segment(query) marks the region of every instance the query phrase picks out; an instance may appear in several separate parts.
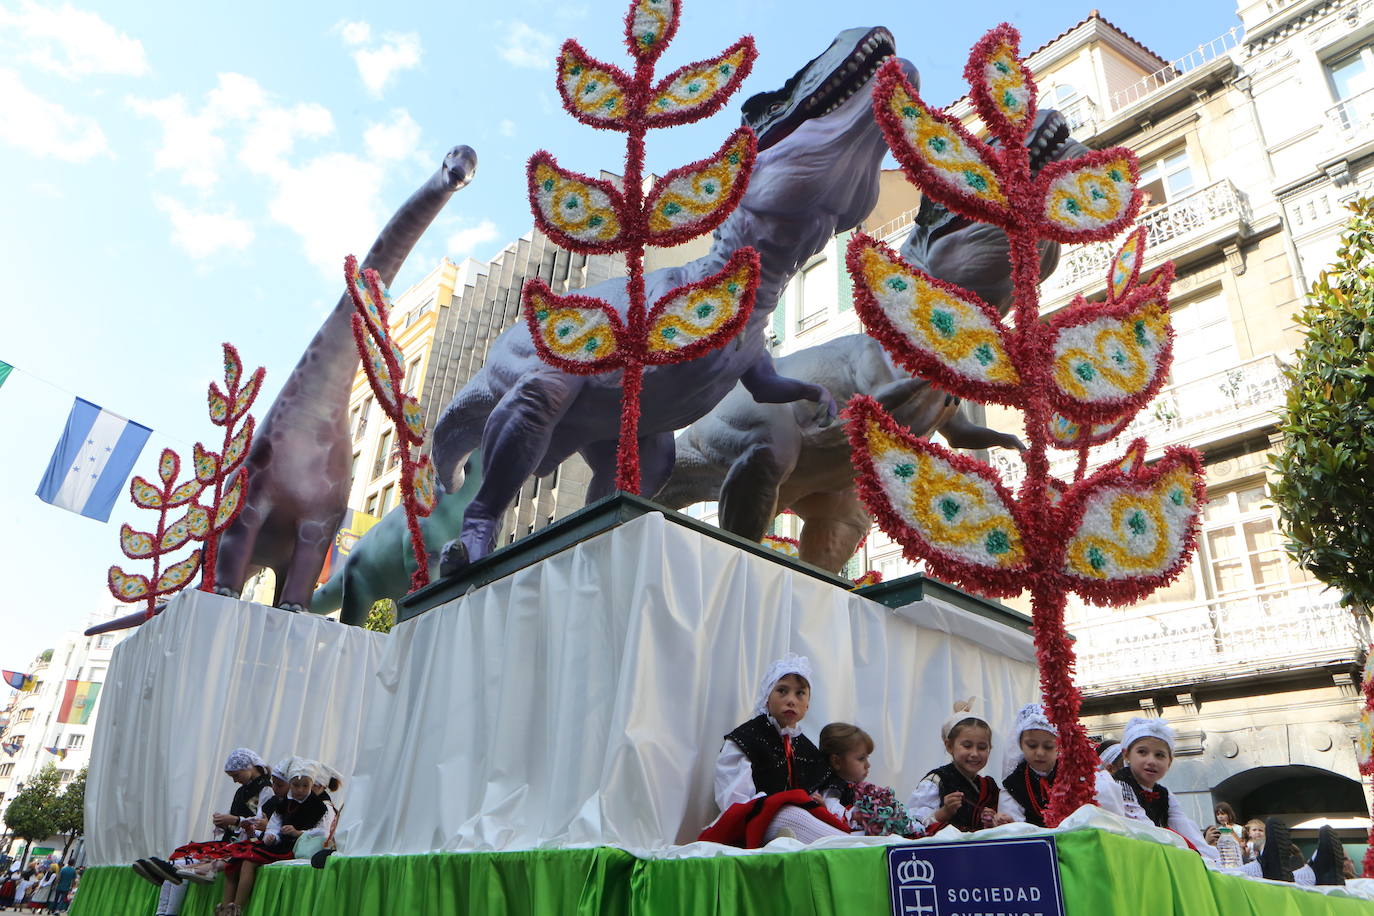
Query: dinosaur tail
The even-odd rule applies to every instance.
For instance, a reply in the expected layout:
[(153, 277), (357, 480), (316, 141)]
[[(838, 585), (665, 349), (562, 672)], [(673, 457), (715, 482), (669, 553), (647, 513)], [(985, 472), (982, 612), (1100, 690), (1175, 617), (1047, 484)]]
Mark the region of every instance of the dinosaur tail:
[(718, 469), (714, 468), (692, 447), (680, 445), (673, 471), (667, 482), (653, 497), (654, 501), (667, 508), (678, 510), (694, 504), (718, 499), (720, 487), (723, 481), (723, 475)]
[(318, 614), (327, 614), (339, 609), (342, 605), (345, 564), (340, 563), (328, 580), (313, 593), (310, 608), (311, 613)]

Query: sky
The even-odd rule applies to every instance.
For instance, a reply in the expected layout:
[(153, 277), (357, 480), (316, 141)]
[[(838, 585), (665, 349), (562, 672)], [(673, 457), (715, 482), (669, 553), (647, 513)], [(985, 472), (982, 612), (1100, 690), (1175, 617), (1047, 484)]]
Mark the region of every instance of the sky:
[[(205, 385), (220, 373), (220, 342), (235, 342), (248, 368), (266, 366), (267, 378), (254, 412), (261, 418), (320, 322), (340, 295), (343, 256), (364, 253), (395, 208), (437, 168), (447, 148), (463, 142), (478, 151), (479, 171), (428, 230), (394, 285), (396, 293), (422, 278), (441, 257), (489, 259), (531, 227), (523, 167), (534, 150), (548, 148), (564, 166), (587, 173), (619, 171), (624, 151), (619, 135), (587, 129), (561, 111), (552, 64), (562, 40), (575, 36), (596, 58), (629, 67), (621, 38), (626, 1), (534, 0), (362, 3), (155, 0), (59, 3), (0, 0), (0, 175), (1, 359), (17, 367), (0, 394), (0, 667), (15, 669), (113, 603), (103, 583), (112, 562), (142, 572), (118, 551), (119, 524), (151, 525), (126, 499), (105, 524), (47, 505), (34, 495), (76, 394), (154, 429), (134, 471), (152, 478), (159, 450), (171, 446), (189, 460), (192, 442), (218, 440), (205, 414)], [(845, 27), (885, 25), (921, 73), (923, 97), (941, 106), (962, 95), (966, 51), (986, 29), (1007, 20), (1021, 28), (1024, 52), (1039, 46), (1089, 14), (1089, 5), (1065, 2), (878, 3), (871, 0), (684, 0), (682, 25), (660, 63), (661, 73), (718, 53), (743, 33), (755, 36), (760, 59), (728, 109), (705, 122), (648, 136), (648, 168), (660, 173), (712, 153), (738, 121), (738, 104), (754, 93), (777, 88)], [(1160, 0), (1150, 4), (1101, 5), (1102, 15), (1168, 60), (1239, 24), (1227, 0)]]

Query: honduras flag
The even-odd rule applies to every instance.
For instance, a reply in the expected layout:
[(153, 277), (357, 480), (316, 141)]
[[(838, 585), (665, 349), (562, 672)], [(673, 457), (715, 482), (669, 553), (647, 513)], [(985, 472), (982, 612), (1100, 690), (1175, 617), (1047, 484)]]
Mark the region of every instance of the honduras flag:
[(78, 397), (74, 402), (63, 434), (51, 458), (36, 495), (43, 501), (101, 521), (108, 521), (112, 509), (150, 433), (150, 429), (104, 410), (98, 406)]

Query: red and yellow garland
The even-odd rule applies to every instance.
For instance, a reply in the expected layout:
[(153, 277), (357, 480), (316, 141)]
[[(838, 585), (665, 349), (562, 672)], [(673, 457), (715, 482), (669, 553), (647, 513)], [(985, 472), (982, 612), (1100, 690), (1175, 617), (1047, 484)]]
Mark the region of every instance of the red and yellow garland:
[(623, 388), (616, 482), (618, 490), (639, 493), (638, 423), (644, 366), (687, 361), (729, 342), (745, 324), (753, 307), (759, 272), (758, 254), (751, 248), (738, 249), (720, 272), (699, 282), (672, 290), (647, 307), (643, 263), (646, 246), (673, 246), (714, 230), (729, 215), (744, 194), (756, 152), (755, 137), (747, 127), (736, 130), (713, 156), (666, 173), (644, 195), (644, 140), (647, 130), (694, 122), (717, 112), (749, 72), (756, 55), (752, 39), (744, 36), (716, 57), (686, 65), (655, 82), (655, 63), (679, 28), (678, 0), (633, 0), (625, 20), (625, 42), (636, 63), (632, 75), (593, 58), (573, 39), (566, 41), (559, 55), (557, 83), (566, 111), (590, 127), (627, 133), (622, 186), (563, 169), (548, 152), (537, 151), (527, 164), (528, 191), (536, 225), (560, 246), (583, 253), (626, 253), (628, 308), (623, 319), (608, 302), (584, 295), (557, 296), (539, 279), (528, 280), (522, 291), (523, 310), (537, 351), (543, 360), (569, 373), (592, 374), (621, 370)]
[[(1079, 720), (1081, 697), (1073, 682), (1074, 653), (1062, 619), (1069, 591), (1104, 606), (1136, 601), (1175, 578), (1191, 558), (1205, 494), (1199, 453), (1175, 447), (1147, 468), (1144, 440), (1136, 440), (1119, 461), (1085, 477), (1086, 449), (1117, 436), (1164, 383), (1173, 354), (1167, 297), (1173, 271), (1169, 264), (1139, 284), (1144, 231), (1132, 232), (1108, 272), (1108, 301), (1091, 304), (1080, 297), (1048, 321), (1040, 321), (1038, 242), (1085, 243), (1109, 239), (1130, 226), (1140, 206), (1135, 156), (1120, 147), (1048, 164), (1034, 176), (1024, 140), (1035, 119), (1037, 89), (1018, 52), (1019, 33), (1003, 23), (975, 44), (965, 71), (975, 109), (1000, 145), (976, 139), (956, 117), (928, 108), (895, 62), (886, 63), (877, 78), (873, 108), (886, 140), (910, 180), (951, 211), (1001, 227), (1009, 238), (1015, 296), (1009, 323), (974, 293), (915, 270), (881, 242), (860, 233), (851, 242), (848, 255), (857, 311), (867, 329), (902, 366), (960, 397), (1018, 408), (1025, 415), (1027, 474), (1014, 495), (991, 466), (912, 436), (869, 397), (854, 397), (845, 411), (860, 495), (881, 528), (901, 544), (909, 560), (925, 560), (932, 574), (986, 595), (1007, 596), (1030, 590), (1043, 702), (1060, 735), (1059, 771), (1047, 820), (1052, 826), (1093, 797), (1096, 759)], [(1079, 470), (1072, 482), (1052, 478), (1045, 449), (1051, 446), (1079, 451)]]

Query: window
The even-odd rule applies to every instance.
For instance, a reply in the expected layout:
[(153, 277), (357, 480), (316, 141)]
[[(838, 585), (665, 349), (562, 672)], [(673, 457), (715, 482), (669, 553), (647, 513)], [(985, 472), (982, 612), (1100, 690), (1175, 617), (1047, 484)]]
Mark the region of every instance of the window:
[(1054, 88), (1053, 93), (1054, 102), (1057, 107), (1061, 107), (1075, 100), (1078, 96), (1078, 92), (1073, 85), (1065, 83), (1059, 85)]
[(361, 456), (361, 452), (354, 452), (351, 457), (349, 477), (350, 484), (356, 479), (358, 466)]
[(1147, 209), (1174, 201), (1192, 191), (1196, 185), (1186, 149), (1181, 149), (1175, 152), (1157, 159), (1141, 169), (1138, 187), (1146, 197), (1144, 207)]
[(1337, 100), (1345, 101), (1374, 87), (1374, 45), (1366, 45), (1331, 62), (1328, 66), (1329, 77)]
[[(1238, 364), (1239, 360), (1229, 314), (1223, 294), (1219, 292), (1206, 298), (1189, 302), (1173, 310), (1170, 319), (1175, 332), (1171, 384), (1182, 384), (1220, 373)], [(1216, 406), (1197, 404), (1197, 408)]]
[(404, 388), (403, 386), (404, 393), (413, 395), (420, 378), (420, 374), (422, 358), (417, 356), (405, 369)]
[(15, 723), (26, 723), (31, 721), (33, 717), (33, 708), (26, 708), (21, 710), (20, 710), (15, 719)]
[(358, 428), (361, 411), (361, 405), (353, 407), (350, 411), (348, 428), (353, 431), (356, 439), (356, 432)]
[(8, 777), (12, 774), (14, 767), (14, 763), (5, 763), (0, 765), (0, 777)]
[(68, 735), (67, 744), (67, 748), (80, 748), (84, 746), (85, 734), (73, 734)]
[(63, 769), (58, 771), (61, 784), (65, 784), (71, 781), (75, 775), (75, 771), (68, 769)]
[(803, 271), (799, 285), (801, 302), (799, 312), (798, 330), (805, 330), (816, 326), (824, 322), (837, 295), (838, 287), (835, 260), (826, 256)]
[(1308, 573), (1286, 559), (1274, 509), (1268, 506), (1263, 483), (1257, 483), (1223, 494), (1209, 494), (1209, 501), (1204, 510), (1202, 546), (1204, 572), (1215, 595), (1221, 597), (1251, 591), (1284, 587), (1309, 581)]
[(364, 399), (357, 413), (357, 421), (354, 433), (354, 441), (360, 440), (363, 437), (368, 421), (373, 398), (369, 396)]
[(380, 513), (384, 515), (391, 509), (394, 490), (394, 485), (389, 484), (381, 490)]
[(17, 736), (10, 737), (10, 742), (17, 748), (22, 749), (24, 744), (25, 736), (21, 735)]
[(383, 432), (377, 446), (372, 473), (372, 479), (379, 477), (388, 466), (388, 462), (392, 449), (392, 430), (389, 429)]
[(365, 511), (367, 515), (377, 518), (377, 509), (378, 497), (374, 494), (367, 498)]

